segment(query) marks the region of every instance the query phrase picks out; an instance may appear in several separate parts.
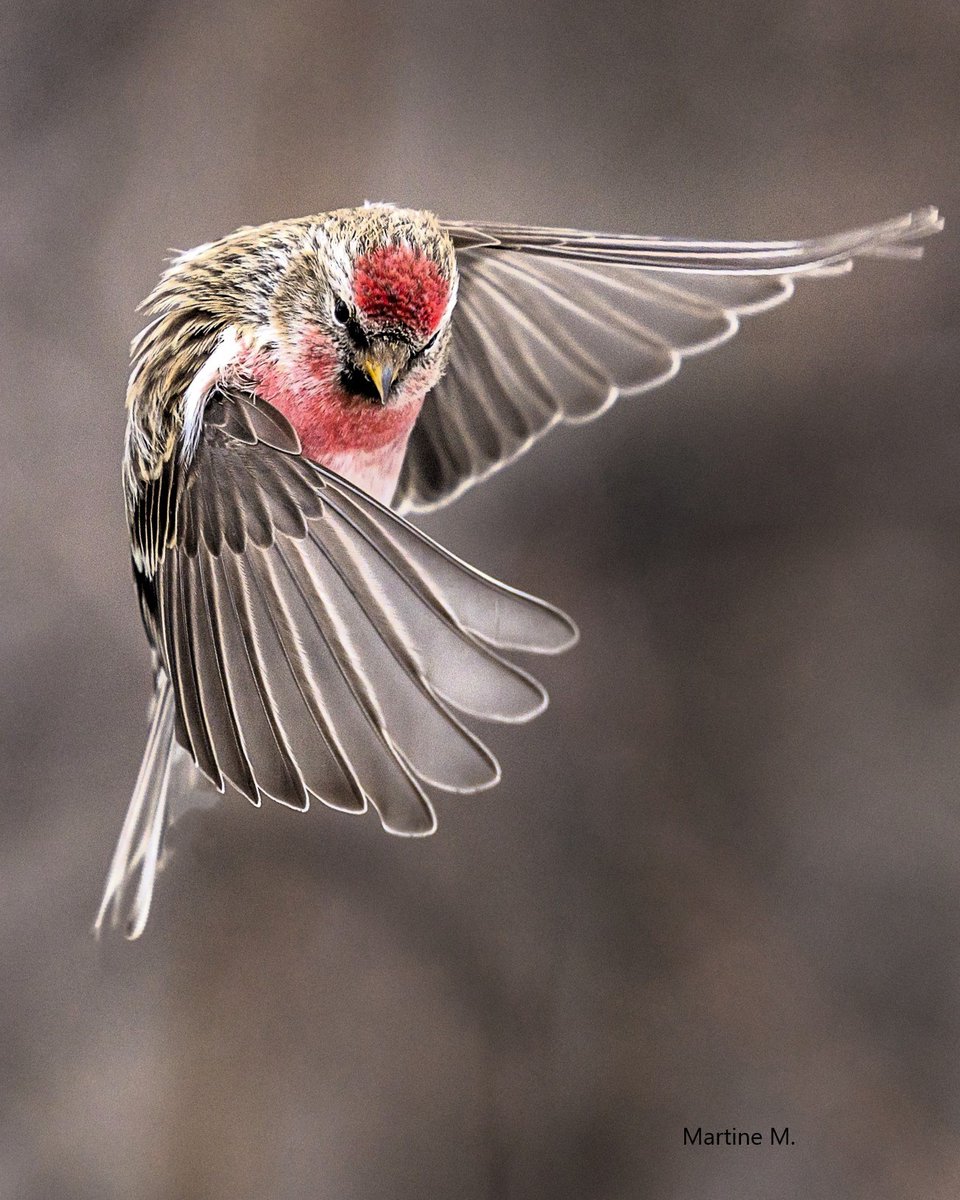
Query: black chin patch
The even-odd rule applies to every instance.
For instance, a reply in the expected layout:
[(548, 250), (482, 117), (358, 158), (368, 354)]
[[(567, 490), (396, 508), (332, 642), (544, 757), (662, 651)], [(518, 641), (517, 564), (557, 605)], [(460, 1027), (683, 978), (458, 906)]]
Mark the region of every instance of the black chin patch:
[(380, 395), (374, 383), (365, 372), (353, 366), (341, 368), (339, 376), (340, 387), (349, 395), (380, 403)]

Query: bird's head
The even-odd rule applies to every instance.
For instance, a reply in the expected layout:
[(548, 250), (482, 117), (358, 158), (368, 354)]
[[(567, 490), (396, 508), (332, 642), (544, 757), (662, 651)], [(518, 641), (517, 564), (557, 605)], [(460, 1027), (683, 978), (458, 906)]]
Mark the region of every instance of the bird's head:
[(445, 363), (457, 283), (456, 265), (451, 241), (431, 215), (383, 206), (334, 212), (307, 229), (304, 247), (288, 261), (273, 298), (271, 318), (281, 356), (302, 379), (304, 372), (322, 389), (377, 406), (402, 402), (405, 397), (423, 394), (437, 381)]

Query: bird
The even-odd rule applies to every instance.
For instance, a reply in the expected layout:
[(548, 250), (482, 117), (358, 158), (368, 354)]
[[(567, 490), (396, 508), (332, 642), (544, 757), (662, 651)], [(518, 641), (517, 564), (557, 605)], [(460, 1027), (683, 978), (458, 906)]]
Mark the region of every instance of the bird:
[(841, 234), (794, 241), (712, 241), (440, 219), (428, 211), (371, 203), (243, 229), (175, 256), (141, 307), (149, 320), (132, 342), (122, 478), (136, 591), (153, 659), (154, 684), (144, 756), (111, 863), (94, 929), (121, 924), (132, 939), (146, 928), (166, 831), (181, 810), (230, 790), (258, 807), (264, 798), (304, 812), (315, 801), (352, 814), (374, 809), (388, 832), (418, 838), (436, 829), (434, 792), (477, 792), (499, 782), (500, 765), (467, 721), (526, 722), (544, 710), (545, 689), (511, 656), (561, 653), (578, 639), (575, 623), (556, 607), (496, 580), (441, 547), (407, 519), (443, 506), (523, 453), (552, 427), (591, 421), (615, 403), (668, 382), (686, 358), (715, 348), (736, 334), (741, 319), (786, 302), (798, 281), (845, 273), (857, 258), (915, 258), (943, 222), (933, 206)]

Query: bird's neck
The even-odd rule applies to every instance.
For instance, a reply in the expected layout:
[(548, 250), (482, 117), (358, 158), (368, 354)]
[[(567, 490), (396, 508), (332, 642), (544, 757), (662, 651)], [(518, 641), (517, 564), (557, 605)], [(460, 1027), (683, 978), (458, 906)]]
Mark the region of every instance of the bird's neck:
[(243, 374), (253, 382), (257, 395), (280, 410), (298, 432), (304, 456), (337, 472), (386, 504), (394, 494), (409, 437), (432, 380), (411, 378), (398, 396), (383, 406), (345, 392), (339, 383), (336, 354), (317, 343), (282, 355), (262, 349), (242, 363)]

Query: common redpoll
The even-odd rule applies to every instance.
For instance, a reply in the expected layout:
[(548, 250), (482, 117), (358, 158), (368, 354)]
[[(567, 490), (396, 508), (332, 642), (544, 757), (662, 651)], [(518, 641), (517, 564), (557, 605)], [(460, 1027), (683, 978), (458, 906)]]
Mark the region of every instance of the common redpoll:
[(155, 692), (143, 762), (112, 862), (95, 928), (124, 911), (128, 936), (140, 935), (147, 919), (171, 798), (231, 786), (257, 806), (264, 796), (305, 812), (313, 798), (351, 813), (374, 807), (387, 831), (415, 837), (433, 832), (436, 820), (427, 788), (472, 793), (498, 782), (497, 760), (457, 716), (523, 722), (544, 710), (545, 691), (503, 653), (561, 651), (576, 641), (576, 626), (559, 610), (476, 571), (417, 530), (400, 514), (436, 508), (522, 453), (553, 424), (591, 420), (615, 401), (668, 381), (685, 358), (731, 338), (741, 318), (789, 299), (797, 278), (840, 273), (861, 256), (916, 257), (918, 240), (942, 227), (932, 207), (857, 231), (805, 242), (705, 242), (439, 220), (430, 213), (373, 205), (241, 230), (176, 257), (144, 305), (151, 320), (133, 342), (123, 475), (137, 590), (155, 665)]

